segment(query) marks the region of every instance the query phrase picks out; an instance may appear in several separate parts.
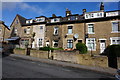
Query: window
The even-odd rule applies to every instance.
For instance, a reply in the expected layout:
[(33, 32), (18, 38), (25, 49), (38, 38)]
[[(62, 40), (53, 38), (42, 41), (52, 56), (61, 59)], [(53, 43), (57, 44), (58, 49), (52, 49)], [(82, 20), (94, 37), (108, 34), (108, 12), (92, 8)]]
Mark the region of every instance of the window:
[(25, 34), (27, 32), (25, 28), (24, 31)]
[(22, 39), (21, 41), (21, 45), (25, 45), (24, 46), (29, 44), (29, 39)]
[(91, 17), (94, 17), (94, 14), (91, 14)]
[(53, 45), (53, 47), (58, 47), (58, 40), (54, 40)]
[(54, 35), (58, 35), (58, 27), (54, 27)]
[(96, 49), (95, 44), (96, 46), (95, 42), (95, 38), (87, 38), (86, 40), (86, 44), (88, 48), (88, 50), (95, 50)]
[(16, 33), (17, 35), (17, 31), (18, 31), (16, 27), (14, 30), (15, 35)]
[(16, 20), (16, 24), (18, 24), (18, 20)]
[(70, 20), (76, 20), (76, 16), (70, 16)]
[(112, 22), (112, 32), (119, 32), (120, 30), (119, 25), (118, 27), (118, 22)]
[(112, 37), (111, 39), (110, 37), (111, 43), (111, 45), (116, 44), (120, 44), (120, 37)]
[(26, 23), (30, 23), (30, 20), (27, 20)]
[(43, 26), (40, 26), (40, 32), (43, 32)]
[(46, 41), (46, 46), (49, 46), (49, 41), (50, 40)]
[(58, 18), (53, 18), (55, 19), (51, 19), (51, 22), (59, 22), (61, 20)]
[(30, 27), (28, 27), (27, 30), (26, 34), (30, 34)]
[(68, 34), (72, 34), (72, 26), (68, 26)]
[(82, 40), (78, 40), (78, 43), (82, 43)]
[(36, 20), (39, 22), (41, 22), (45, 21), (45, 18), (37, 18)]
[(88, 33), (90, 34), (94, 33), (94, 24), (88, 24)]
[(73, 48), (73, 40), (71, 39), (69, 40), (67, 40), (67, 48)]
[(38, 43), (39, 47), (43, 45), (42, 44), (43, 39), (39, 39)]
[(2, 32), (2, 28), (0, 26), (0, 35)]

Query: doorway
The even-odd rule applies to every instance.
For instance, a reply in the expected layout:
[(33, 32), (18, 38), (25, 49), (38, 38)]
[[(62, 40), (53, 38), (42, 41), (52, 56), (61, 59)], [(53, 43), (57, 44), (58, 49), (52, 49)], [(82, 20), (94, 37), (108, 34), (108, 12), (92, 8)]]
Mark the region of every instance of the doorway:
[(106, 47), (106, 45), (105, 40), (100, 40), (100, 53), (103, 53)]

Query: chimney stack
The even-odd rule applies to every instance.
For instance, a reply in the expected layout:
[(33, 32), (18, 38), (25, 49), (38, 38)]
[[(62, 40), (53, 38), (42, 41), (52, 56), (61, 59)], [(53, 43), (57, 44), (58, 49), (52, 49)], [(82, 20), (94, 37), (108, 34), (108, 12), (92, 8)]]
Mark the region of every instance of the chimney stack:
[(66, 9), (66, 16), (67, 16), (71, 15), (71, 11), (67, 8)]
[(86, 9), (81, 10), (83, 11), (83, 15), (86, 11)]
[(104, 4), (105, 3), (101, 2), (100, 7), (100, 11), (104, 11)]
[(56, 15), (54, 14), (52, 14), (52, 17), (56, 17)]

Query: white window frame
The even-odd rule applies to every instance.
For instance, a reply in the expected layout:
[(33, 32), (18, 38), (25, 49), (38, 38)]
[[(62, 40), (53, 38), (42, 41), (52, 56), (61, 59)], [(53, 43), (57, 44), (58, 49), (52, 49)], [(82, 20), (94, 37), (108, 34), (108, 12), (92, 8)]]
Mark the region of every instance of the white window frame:
[[(67, 29), (67, 35), (68, 34), (73, 34), (73, 26), (67, 26), (68, 31)], [(68, 27), (72, 27), (72, 29), (68, 29), (69, 28)], [(71, 30), (71, 31), (70, 32), (70, 30)]]
[(15, 28), (14, 31), (15, 34), (19, 33), (18, 32), (17, 28)]
[(37, 18), (36, 21), (39, 22), (44, 22), (45, 20), (45, 18)]
[[(88, 34), (95, 34), (95, 26), (94, 28), (95, 23), (87, 23), (88, 32), (87, 30)], [(89, 32), (89, 28), (92, 28), (93, 30), (93, 32)], [(94, 25), (92, 27), (88, 25)]]
[[(71, 48), (72, 50), (73, 46), (73, 41), (73, 39), (67, 39), (67, 43), (67, 47), (68, 49)], [(72, 44), (72, 47), (68, 46), (70, 45), (70, 43)], [(69, 40), (72, 41), (72, 42), (69, 42), (68, 43)]]
[(43, 31), (43, 26), (40, 26), (40, 33), (44, 32)]
[[(58, 35), (58, 31), (59, 28), (58, 27), (54, 27), (54, 34), (54, 35)], [(56, 32), (57, 30), (57, 33), (55, 33)]]
[(52, 20), (51, 18), (51, 23), (58, 22), (60, 22), (60, 18), (53, 18)]
[[(120, 33), (119, 29), (119, 25), (120, 21), (111, 21), (112, 31), (111, 33)], [(113, 23), (118, 23), (118, 31), (113, 31)]]
[[(89, 51), (92, 51), (90, 50), (95, 51), (96, 51), (96, 39), (94, 38), (87, 38), (86, 41), (86, 45)], [(90, 48), (89, 47), (88, 43), (90, 43), (91, 46), (92, 40), (94, 40), (94, 44), (93, 42), (94, 46), (94, 49)], [(90, 40), (90, 42), (87, 41)]]
[(117, 40), (120, 40), (120, 37), (110, 37), (110, 41), (111, 41), (110, 45), (111, 45), (115, 44), (113, 42), (114, 39), (115, 43), (116, 44), (120, 44), (120, 43), (117, 43)]
[(30, 20), (26, 20), (26, 23), (29, 24), (30, 22)]
[[(55, 48), (54, 44), (55, 45), (56, 42), (58, 44), (58, 40), (57, 42), (55, 41), (53, 41), (53, 47)], [(57, 45), (57, 47), (58, 47), (58, 46)]]
[[(37, 38), (37, 46), (39, 47), (43, 47), (43, 38)], [(41, 40), (41, 44), (40, 46), (40, 42)]]
[(30, 34), (30, 28), (31, 27), (27, 28), (26, 33), (26, 34)]

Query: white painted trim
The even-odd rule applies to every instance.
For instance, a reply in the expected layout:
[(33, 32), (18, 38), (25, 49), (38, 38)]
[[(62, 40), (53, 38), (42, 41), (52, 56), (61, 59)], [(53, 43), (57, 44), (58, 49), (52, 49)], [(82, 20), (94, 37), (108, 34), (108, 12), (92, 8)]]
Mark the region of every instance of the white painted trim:
[(113, 22), (120, 22), (120, 20), (116, 20), (114, 21), (110, 21)]
[(84, 40), (82, 39), (76, 39), (79, 40)]
[(68, 24), (70, 25), (66, 25), (69, 26), (74, 26), (74, 24)]
[(67, 33), (66, 35), (75, 35), (73, 33), (71, 34)]
[(110, 43), (111, 41), (110, 45), (114, 44), (112, 42), (112, 40), (120, 40), (120, 37), (110, 37)]
[(87, 25), (90, 24), (96, 24), (94, 23), (86, 23)]
[[(95, 49), (92, 49), (92, 51), (96, 51), (96, 38), (86, 38), (86, 45), (88, 48), (87, 42), (88, 44), (88, 39), (94, 39), (95, 41)], [(88, 49), (88, 51), (91, 51), (91, 49)]]
[(108, 39), (102, 38), (98, 39), (101, 40), (106, 40)]
[(120, 31), (113, 31), (115, 32), (112, 31), (111, 33), (120, 33)]
[(93, 33), (89, 33), (88, 31), (88, 34), (95, 34), (95, 32)]

